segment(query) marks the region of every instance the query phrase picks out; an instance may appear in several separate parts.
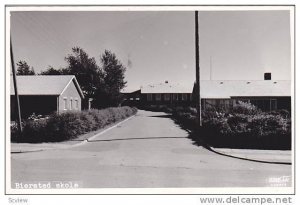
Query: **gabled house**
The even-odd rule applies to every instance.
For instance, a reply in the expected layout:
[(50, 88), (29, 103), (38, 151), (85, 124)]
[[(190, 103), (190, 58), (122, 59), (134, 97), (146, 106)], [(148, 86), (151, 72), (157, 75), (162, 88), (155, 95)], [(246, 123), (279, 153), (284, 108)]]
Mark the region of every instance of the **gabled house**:
[[(82, 109), (82, 101), (84, 97), (83, 93), (77, 81), (75, 76), (71, 75), (34, 75), (30, 76), (17, 76), (17, 85), (20, 102), (21, 112), (22, 118), (27, 117), (33, 113), (38, 114), (45, 115), (50, 114), (54, 112), (62, 112), (72, 110), (78, 111)], [(10, 87), (11, 113), (11, 118), (14, 119), (15, 117), (15, 108), (16, 104), (14, 94), (15, 96), (13, 80), (11, 76)]]

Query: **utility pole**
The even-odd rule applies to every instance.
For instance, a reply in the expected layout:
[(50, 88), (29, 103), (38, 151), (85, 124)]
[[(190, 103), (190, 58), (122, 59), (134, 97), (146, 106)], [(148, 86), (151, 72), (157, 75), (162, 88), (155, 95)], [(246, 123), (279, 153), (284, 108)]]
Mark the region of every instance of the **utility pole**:
[(17, 119), (18, 125), (18, 129), (20, 133), (22, 132), (21, 115), (20, 104), (18, 92), (17, 85), (17, 81), (15, 67), (13, 55), (12, 42), (11, 37), (10, 40), (10, 48), (11, 62), (13, 77), (14, 88), (15, 94), (16, 107)]
[(212, 57), (210, 55), (210, 80), (212, 80)]
[(201, 111), (201, 102), (200, 85), (200, 76), (199, 53), (199, 33), (198, 16), (198, 11), (195, 11), (195, 49), (196, 67), (196, 91), (197, 101), (196, 99), (197, 107), (197, 119), (199, 126), (202, 126)]

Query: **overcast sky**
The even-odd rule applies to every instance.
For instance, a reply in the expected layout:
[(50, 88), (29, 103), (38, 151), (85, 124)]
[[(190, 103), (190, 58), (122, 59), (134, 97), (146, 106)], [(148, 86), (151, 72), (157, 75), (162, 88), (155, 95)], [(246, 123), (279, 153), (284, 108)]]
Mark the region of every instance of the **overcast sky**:
[[(38, 72), (45, 69), (50, 65), (56, 68), (66, 67), (64, 57), (71, 53), (71, 48), (75, 46), (82, 47), (90, 56), (95, 57), (99, 64), (101, 55), (105, 49), (112, 50), (127, 68), (126, 77), (129, 90), (151, 83), (158, 83), (167, 80), (174, 83), (188, 84), (194, 82), (195, 78), (194, 12), (190, 11), (140, 11), (130, 12), (124, 11), (114, 12), (92, 11), (88, 12), (68, 11), (64, 12), (45, 11), (41, 12), (11, 12), (11, 20), (13, 45), (15, 61), (24, 60)], [(262, 80), (264, 71), (272, 72), (272, 78), (279, 80), (290, 80), (291, 71), (289, 11), (200, 11), (199, 16), (200, 40), (200, 57), (201, 79), (224, 80)]]

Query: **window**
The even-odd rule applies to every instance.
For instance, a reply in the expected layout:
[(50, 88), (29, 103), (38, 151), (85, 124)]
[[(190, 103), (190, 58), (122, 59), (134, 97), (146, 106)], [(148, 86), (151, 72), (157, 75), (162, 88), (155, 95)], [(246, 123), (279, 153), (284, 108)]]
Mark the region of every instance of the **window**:
[(183, 94), (182, 95), (182, 99), (183, 101), (187, 101), (187, 94), (185, 93)]
[(228, 110), (230, 106), (230, 100), (226, 99), (219, 99), (217, 102), (217, 108), (220, 108)]
[(152, 94), (147, 94), (147, 101), (152, 101)]
[(161, 100), (161, 94), (156, 94), (156, 100), (159, 101)]
[(178, 94), (178, 100), (182, 100), (182, 94)]
[(79, 100), (75, 99), (75, 109), (77, 109), (78, 111), (79, 106), (78, 105), (78, 101)]
[(175, 93), (173, 95), (173, 100), (177, 101), (178, 99), (178, 95), (179, 94)]
[(164, 97), (165, 101), (169, 101), (170, 99), (170, 94), (165, 94)]
[(270, 111), (278, 109), (277, 108), (277, 100), (275, 99), (271, 99), (270, 102)]
[(67, 110), (67, 98), (65, 98), (63, 99), (64, 103), (64, 110)]
[(71, 97), (70, 102), (70, 110), (74, 109), (73, 108), (73, 99)]

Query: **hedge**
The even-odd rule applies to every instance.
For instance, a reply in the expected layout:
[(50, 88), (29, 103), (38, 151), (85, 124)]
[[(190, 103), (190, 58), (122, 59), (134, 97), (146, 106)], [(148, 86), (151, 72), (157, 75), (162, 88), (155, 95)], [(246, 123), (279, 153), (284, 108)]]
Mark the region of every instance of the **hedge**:
[[(289, 112), (285, 110), (282, 110), (270, 112), (263, 112), (257, 109), (252, 106), (240, 104), (239, 107), (228, 112), (221, 112), (205, 111), (202, 113), (203, 125), (198, 134), (202, 138), (208, 143), (216, 147), (240, 148), (259, 149), (291, 149), (291, 120)], [(186, 119), (178, 119), (181, 121), (186, 121)]]
[(137, 109), (125, 106), (126, 107), (108, 108), (101, 110), (94, 109), (85, 111), (75, 112), (66, 112), (59, 114), (55, 113), (51, 115), (46, 118), (36, 118), (32, 117), (22, 122), (23, 126), (23, 131), (21, 135), (17, 134), (19, 133), (15, 122), (11, 123), (11, 140), (14, 142), (28, 142), (32, 143), (45, 142), (56, 142), (68, 140), (77, 138), (80, 135), (103, 128), (108, 125), (116, 122), (126, 118), (137, 113)]
[(285, 110), (280, 110), (269, 112), (263, 112), (250, 103), (239, 102), (233, 109), (225, 111), (223, 110), (212, 108), (207, 109), (201, 113), (202, 119), (202, 125), (201, 129), (197, 124), (196, 115), (197, 117), (197, 110), (192, 107), (162, 107), (152, 108), (152, 110), (162, 111), (171, 109), (175, 122), (192, 131), (194, 136), (192, 136), (193, 140), (200, 143), (203, 139), (212, 146), (219, 147), (262, 149), (291, 149), (291, 116), (289, 111)]

